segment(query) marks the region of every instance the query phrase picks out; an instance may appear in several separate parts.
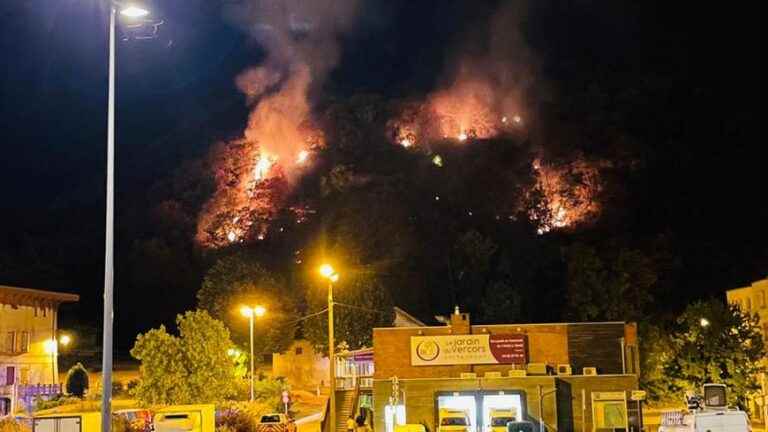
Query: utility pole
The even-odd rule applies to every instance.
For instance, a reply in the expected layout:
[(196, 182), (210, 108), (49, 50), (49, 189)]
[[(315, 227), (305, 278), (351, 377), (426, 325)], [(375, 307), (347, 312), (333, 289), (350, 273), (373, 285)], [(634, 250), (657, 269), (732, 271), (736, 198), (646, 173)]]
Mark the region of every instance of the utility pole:
[(330, 432), (336, 432), (336, 418), (335, 377), (336, 373), (335, 368), (335, 357), (334, 326), (334, 319), (333, 310), (334, 306), (333, 297), (333, 281), (329, 279), (328, 288), (328, 334), (329, 338), (328, 343), (329, 355), (330, 387)]

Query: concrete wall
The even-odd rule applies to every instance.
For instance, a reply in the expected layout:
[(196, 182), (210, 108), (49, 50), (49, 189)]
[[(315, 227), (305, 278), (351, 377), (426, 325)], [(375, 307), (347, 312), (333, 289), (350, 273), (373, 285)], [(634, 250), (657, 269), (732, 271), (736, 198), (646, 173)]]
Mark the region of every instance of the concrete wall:
[[(0, 304), (0, 385), (5, 385), (7, 368), (12, 365), (15, 369), (15, 379), (17, 384), (51, 384), (57, 382), (56, 354), (45, 353), (45, 342), (55, 337), (56, 325), (56, 309), (48, 307), (43, 315), (43, 308), (37, 308), (37, 315), (34, 307), (28, 306), (13, 307), (9, 305)], [(6, 338), (9, 332), (16, 332), (16, 347), (17, 351), (24, 331), (29, 335), (29, 348), (27, 353), (11, 352), (6, 352)]]
[(285, 377), (288, 383), (295, 388), (312, 390), (322, 383), (327, 385), (329, 373), (329, 359), (315, 352), (311, 344), (305, 340), (296, 340), (286, 352), (273, 354), (272, 365), (272, 374), (276, 377), (278, 376)]

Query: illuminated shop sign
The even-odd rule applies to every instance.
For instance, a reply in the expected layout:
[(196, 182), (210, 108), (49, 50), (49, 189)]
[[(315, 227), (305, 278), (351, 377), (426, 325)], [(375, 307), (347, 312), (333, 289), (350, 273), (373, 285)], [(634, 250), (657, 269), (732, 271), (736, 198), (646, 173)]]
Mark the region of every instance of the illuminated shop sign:
[(483, 334), (479, 335), (411, 336), (411, 364), (415, 366), (473, 364), (525, 364), (527, 360), (528, 349), (526, 336), (519, 334)]

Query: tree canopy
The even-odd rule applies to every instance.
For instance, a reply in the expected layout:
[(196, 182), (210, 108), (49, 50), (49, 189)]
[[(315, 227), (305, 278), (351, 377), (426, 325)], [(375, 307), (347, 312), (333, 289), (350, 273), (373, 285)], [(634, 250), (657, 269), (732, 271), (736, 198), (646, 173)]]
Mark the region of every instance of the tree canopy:
[[(342, 346), (348, 349), (355, 349), (372, 346), (372, 328), (377, 327), (383, 327), (390, 326), (394, 318), (394, 304), (386, 286), (378, 276), (370, 271), (361, 270), (344, 275), (334, 286), (334, 324), (335, 340), (337, 347)], [(328, 332), (327, 315), (324, 313), (306, 320), (303, 326), (303, 334), (315, 347), (319, 352), (328, 352)], [(324, 310), (327, 306), (327, 288), (322, 288), (310, 290), (308, 297), (309, 311)]]
[(727, 305), (715, 299), (693, 303), (668, 327), (652, 327), (645, 330), (643, 364), (641, 368), (643, 387), (649, 390), (653, 400), (680, 402), (686, 390), (699, 390), (704, 383), (723, 383), (729, 388), (729, 402), (748, 410), (747, 400), (760, 389), (759, 374), (765, 371), (763, 360), (767, 354), (760, 330), (758, 317), (742, 311), (735, 305)]
[(130, 354), (140, 362), (140, 381), (132, 391), (134, 396), (144, 404), (183, 404), (210, 403), (222, 401), (234, 391), (236, 371), (234, 362), (227, 353), (234, 345), (230, 338), (230, 332), (222, 322), (213, 318), (206, 311), (196, 310), (177, 316), (178, 336), (168, 333), (164, 325), (139, 335)]
[(293, 341), (296, 329), (297, 311), (297, 295), (294, 288), (288, 285), (284, 278), (268, 270), (257, 258), (245, 251), (240, 252), (220, 258), (206, 274), (201, 287), (197, 294), (198, 306), (226, 324), (233, 333), (234, 339), (243, 345), (247, 344), (249, 336), (249, 320), (241, 315), (240, 310), (241, 305), (262, 305), (267, 311), (263, 317), (255, 318), (254, 349), (256, 353), (267, 354), (284, 351)]

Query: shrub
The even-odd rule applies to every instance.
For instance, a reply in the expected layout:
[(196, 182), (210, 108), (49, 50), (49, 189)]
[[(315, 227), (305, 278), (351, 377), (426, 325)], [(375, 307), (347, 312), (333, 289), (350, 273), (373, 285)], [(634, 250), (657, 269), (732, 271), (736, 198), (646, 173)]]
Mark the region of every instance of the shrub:
[(66, 383), (65, 385), (66, 393), (81, 398), (83, 398), (89, 386), (89, 378), (88, 373), (84, 366), (80, 363), (77, 363), (69, 369), (66, 378)]
[(235, 408), (230, 408), (222, 410), (216, 420), (216, 430), (219, 432), (250, 432), (254, 430), (256, 425), (256, 420), (249, 412)]

